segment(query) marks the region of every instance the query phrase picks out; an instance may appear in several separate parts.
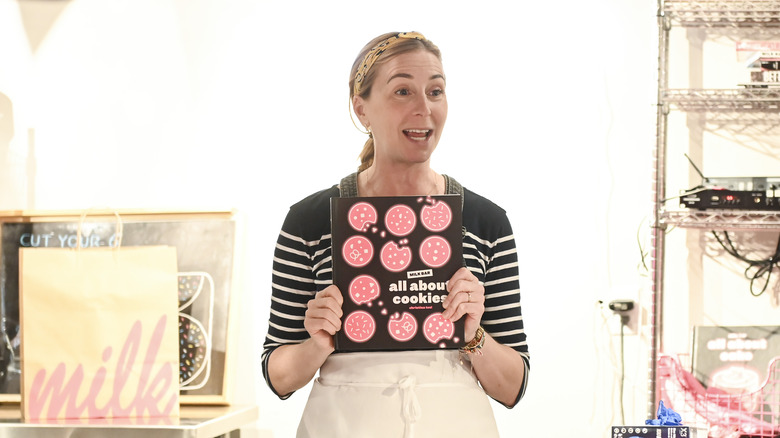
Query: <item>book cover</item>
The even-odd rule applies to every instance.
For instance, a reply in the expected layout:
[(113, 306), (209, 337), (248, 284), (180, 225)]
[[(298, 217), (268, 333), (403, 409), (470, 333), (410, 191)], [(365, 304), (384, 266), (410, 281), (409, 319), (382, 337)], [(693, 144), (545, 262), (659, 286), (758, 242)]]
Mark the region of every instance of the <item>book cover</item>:
[[(704, 386), (711, 390), (719, 390), (729, 394), (749, 394), (758, 391), (766, 383), (769, 364), (774, 357), (780, 357), (780, 326), (694, 326), (692, 362), (692, 373)], [(759, 407), (761, 400), (752, 400), (744, 398), (745, 406), (741, 407), (750, 411)]]
[(333, 281), (344, 296), (342, 328), (335, 336), (336, 351), (381, 351), (427, 349), (449, 349), (462, 347), (463, 319), (455, 322), (442, 318), (442, 302), (447, 295), (446, 284), (455, 272), (464, 265), (462, 251), (462, 203), (460, 195), (433, 196), (331, 198)]
[(767, 54), (780, 52), (780, 41), (774, 40), (768, 40), (764, 41), (758, 40), (741, 40), (736, 42), (736, 53), (738, 62), (745, 62), (749, 65), (751, 63), (753, 58), (762, 53), (767, 53)]

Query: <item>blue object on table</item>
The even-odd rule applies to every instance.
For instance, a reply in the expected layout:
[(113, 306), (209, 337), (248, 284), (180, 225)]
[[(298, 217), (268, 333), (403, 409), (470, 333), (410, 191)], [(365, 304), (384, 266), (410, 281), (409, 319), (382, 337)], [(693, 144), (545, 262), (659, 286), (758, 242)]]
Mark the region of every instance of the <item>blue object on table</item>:
[(682, 425), (682, 418), (678, 413), (671, 409), (664, 406), (663, 400), (660, 400), (657, 412), (657, 419), (652, 419), (646, 420), (646, 425), (667, 426), (677, 426)]

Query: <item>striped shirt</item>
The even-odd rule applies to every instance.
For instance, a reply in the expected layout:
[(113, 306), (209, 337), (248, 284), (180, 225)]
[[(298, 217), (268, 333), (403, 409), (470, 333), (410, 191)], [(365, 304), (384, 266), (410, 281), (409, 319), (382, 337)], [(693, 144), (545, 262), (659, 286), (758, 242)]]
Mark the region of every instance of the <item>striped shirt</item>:
[[(284, 399), (292, 394), (278, 394), (269, 380), (267, 371), (270, 354), (281, 345), (304, 342), (309, 336), (303, 324), (308, 301), (318, 292), (332, 284), (330, 209), (330, 198), (340, 196), (338, 185), (307, 197), (290, 208), (277, 241), (273, 260), (271, 305), (269, 323), (262, 356), (262, 369), (265, 380), (273, 392)], [(491, 201), (464, 188), (463, 223), (464, 230), (463, 253), (465, 264), (485, 288), (485, 310), (481, 322), (484, 329), (497, 341), (516, 350), (522, 356), (525, 367), (525, 379), (516, 399), (510, 407), (515, 406), (525, 393), (530, 363), (520, 303), (518, 260), (512, 229), (505, 211)]]

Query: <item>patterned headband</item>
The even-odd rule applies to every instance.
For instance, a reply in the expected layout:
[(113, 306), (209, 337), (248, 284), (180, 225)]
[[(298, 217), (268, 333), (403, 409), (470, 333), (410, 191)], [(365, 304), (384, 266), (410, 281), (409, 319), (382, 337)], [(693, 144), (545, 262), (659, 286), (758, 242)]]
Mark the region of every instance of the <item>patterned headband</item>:
[(361, 67), (359, 67), (355, 76), (354, 87), (354, 96), (358, 96), (361, 88), (362, 82), (370, 69), (384, 51), (404, 39), (415, 39), (423, 41), (427, 39), (421, 34), (417, 32), (402, 32), (383, 41), (372, 48), (366, 55), (363, 60)]

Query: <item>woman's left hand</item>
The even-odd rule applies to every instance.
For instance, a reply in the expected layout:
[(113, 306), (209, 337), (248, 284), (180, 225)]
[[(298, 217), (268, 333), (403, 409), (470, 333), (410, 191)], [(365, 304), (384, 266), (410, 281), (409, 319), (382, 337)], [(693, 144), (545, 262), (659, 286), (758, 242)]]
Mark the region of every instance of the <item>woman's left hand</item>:
[[(511, 348), (498, 342), (486, 332), (484, 336), (484, 343), (481, 348), (482, 354), (469, 354), (472, 367), (482, 387), (488, 395), (507, 406), (514, 406), (525, 379), (525, 365), (522, 356)], [(464, 344), (468, 344), (473, 339), (481, 323), (481, 319), (485, 311), (485, 290), (479, 280), (465, 267), (458, 270), (452, 277), (448, 283), (448, 294), (443, 303), (445, 309), (441, 316), (455, 322), (461, 318), (465, 318), (464, 337)]]
[(441, 314), (445, 318), (454, 321), (458, 320), (465, 315), (464, 339), (469, 340), (473, 338), (481, 322), (481, 318), (485, 310), (484, 303), (485, 299), (484, 292), (484, 288), (473, 274), (465, 267), (458, 270), (448, 282), (448, 296), (443, 302), (443, 306), (446, 310)]

